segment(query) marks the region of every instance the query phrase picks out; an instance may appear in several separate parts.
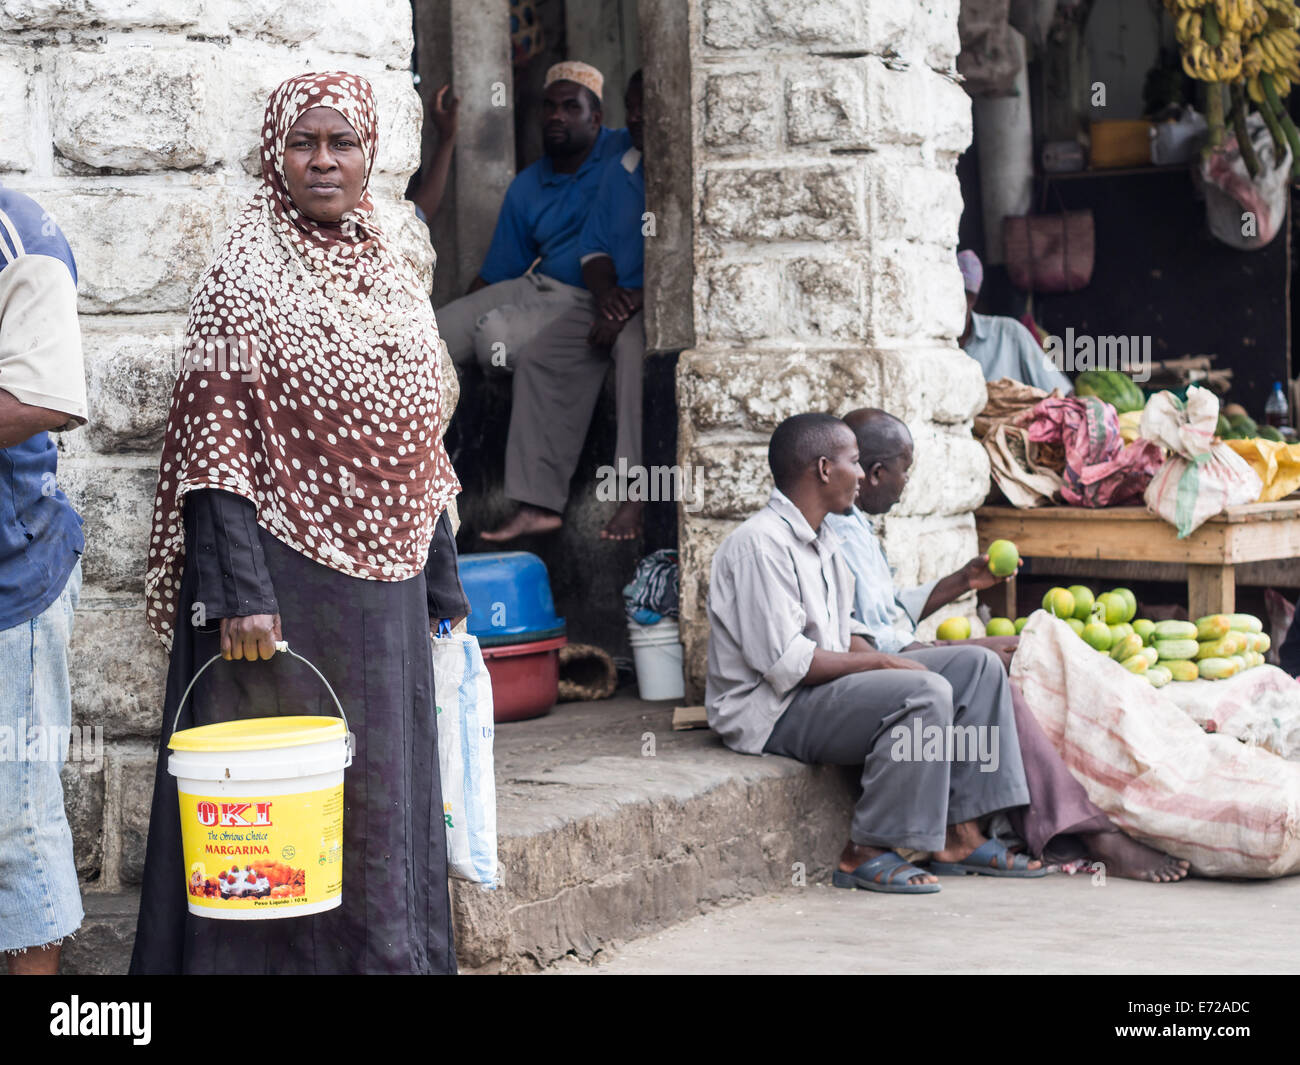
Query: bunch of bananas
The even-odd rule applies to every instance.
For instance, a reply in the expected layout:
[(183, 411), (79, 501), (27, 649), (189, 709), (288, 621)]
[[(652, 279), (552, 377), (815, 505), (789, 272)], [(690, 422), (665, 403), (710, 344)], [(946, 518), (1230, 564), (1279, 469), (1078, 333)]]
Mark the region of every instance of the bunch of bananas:
[(1210, 133), (1206, 153), (1217, 150), (1224, 142), (1227, 101), (1231, 97), (1231, 117), (1239, 149), (1252, 178), (1260, 171), (1259, 163), (1249, 138), (1246, 117), (1246, 97), (1255, 103), (1273, 138), (1274, 158), (1279, 160), (1290, 146), (1293, 174), (1300, 180), (1300, 135), (1281, 101), (1289, 94), (1293, 82), (1300, 84), (1300, 0), (1164, 0), (1164, 7), (1175, 17), (1175, 34), (1180, 45), (1183, 70), (1188, 76), (1207, 83), (1205, 102)]
[(1295, 27), (1274, 25), (1270, 22), (1268, 29), (1250, 42), (1243, 64), (1243, 72), (1247, 79), (1247, 88), (1252, 100), (1259, 103), (1263, 98), (1259, 78), (1263, 76), (1269, 76), (1280, 98), (1288, 95), (1291, 82), (1300, 82), (1300, 34)]

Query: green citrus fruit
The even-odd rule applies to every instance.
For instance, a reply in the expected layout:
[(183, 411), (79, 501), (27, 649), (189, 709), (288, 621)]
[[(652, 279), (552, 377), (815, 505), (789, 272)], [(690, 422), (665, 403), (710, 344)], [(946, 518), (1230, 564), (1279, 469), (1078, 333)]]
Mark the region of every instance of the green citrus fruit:
[(1082, 636), (1085, 628), (1084, 623), (1080, 620), (1071, 616), (1064, 619), (1065, 621), (1077, 635)]
[(1152, 641), (1155, 623), (1148, 619), (1139, 619), (1132, 622), (1133, 629), (1137, 634), (1143, 638), (1144, 642), (1149, 645)]
[(1129, 623), (1121, 623), (1108, 626), (1112, 635), (1112, 643), (1117, 643), (1125, 637), (1135, 632), (1134, 628)]
[(1074, 617), (1087, 622), (1095, 601), (1092, 591), (1084, 585), (1070, 586), (1068, 590), (1074, 598), (1075, 604)]
[(989, 547), (987, 552), (988, 560), (988, 568), (993, 575), (999, 577), (1008, 577), (1016, 573), (1020, 558), (1016, 545), (1008, 540), (995, 540)]
[(938, 627), (936, 634), (938, 639), (945, 640), (964, 640), (969, 638), (971, 634), (971, 625), (969, 619), (965, 617), (951, 617), (942, 622)]
[(1097, 597), (1097, 603), (1101, 604), (1104, 611), (1104, 619), (1109, 626), (1119, 624), (1127, 621), (1128, 605), (1124, 597), (1112, 592), (1107, 592)]
[(1130, 589), (1124, 588), (1117, 588), (1112, 590), (1111, 594), (1119, 596), (1125, 600), (1126, 606), (1126, 615), (1120, 620), (1128, 622), (1133, 620), (1137, 612), (1137, 601), (1135, 595)]
[(1074, 614), (1075, 603), (1072, 594), (1065, 588), (1057, 587), (1051, 589), (1044, 597), (1042, 604), (1043, 609), (1059, 618), (1071, 618)]
[(1096, 650), (1105, 652), (1109, 651), (1114, 641), (1110, 628), (1100, 620), (1093, 620), (1085, 626), (1082, 635), (1085, 641)]
[(996, 636), (1011, 636), (1016, 635), (1016, 630), (1015, 623), (1011, 620), (1006, 618), (998, 617), (990, 620), (986, 627), (986, 635), (991, 637)]
[(1027, 617), (1017, 617), (1014, 622), (1014, 634), (1019, 635), (1029, 620)]

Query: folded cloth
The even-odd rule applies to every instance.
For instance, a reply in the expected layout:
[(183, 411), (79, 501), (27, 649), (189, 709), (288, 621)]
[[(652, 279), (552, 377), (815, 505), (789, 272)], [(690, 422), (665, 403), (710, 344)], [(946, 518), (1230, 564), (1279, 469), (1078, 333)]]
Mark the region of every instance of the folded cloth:
[(678, 552), (674, 549), (661, 549), (643, 558), (638, 565), (631, 582), (624, 587), (625, 608), (628, 618), (640, 624), (654, 624), (665, 616), (674, 617), (678, 616)]

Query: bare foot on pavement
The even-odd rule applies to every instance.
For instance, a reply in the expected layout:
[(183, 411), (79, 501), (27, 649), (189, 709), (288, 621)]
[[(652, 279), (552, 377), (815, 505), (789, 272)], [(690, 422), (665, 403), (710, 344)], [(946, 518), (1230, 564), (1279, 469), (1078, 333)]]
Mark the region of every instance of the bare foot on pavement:
[(642, 533), (642, 514), (644, 503), (637, 501), (625, 501), (620, 504), (615, 513), (601, 531), (600, 539), (624, 541), (636, 539)]
[(1153, 882), (1175, 882), (1188, 877), (1189, 863), (1172, 857), (1138, 842), (1117, 831), (1084, 834), (1080, 836), (1092, 860), (1104, 863), (1106, 875)]
[(525, 505), (520, 507), (516, 514), (497, 529), (481, 533), (482, 539), (489, 542), (504, 542), (522, 536), (555, 531), (562, 527), (563, 520), (561, 515), (539, 508)]

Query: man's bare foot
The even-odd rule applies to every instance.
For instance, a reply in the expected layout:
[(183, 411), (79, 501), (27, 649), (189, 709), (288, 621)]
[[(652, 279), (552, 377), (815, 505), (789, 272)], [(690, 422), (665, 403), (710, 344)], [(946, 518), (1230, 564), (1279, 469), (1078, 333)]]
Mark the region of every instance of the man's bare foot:
[[(841, 853), (838, 868), (845, 873), (852, 873), (863, 864), (889, 852), (885, 849), (861, 845), (848, 841)], [(921, 872), (908, 878), (907, 883), (915, 884), (928, 883), (937, 883), (939, 878), (927, 872)]]
[(644, 504), (639, 501), (623, 501), (614, 514), (601, 531), (600, 535), (601, 539), (623, 541), (636, 539), (642, 533), (642, 515)]
[(1140, 843), (1118, 830), (1083, 834), (1079, 837), (1088, 851), (1090, 859), (1104, 863), (1106, 875), (1152, 882), (1174, 882), (1187, 878), (1190, 866), (1186, 860), (1179, 860)]
[(528, 505), (521, 505), (515, 515), (497, 529), (481, 533), (482, 540), (493, 542), (505, 542), (520, 536), (552, 532), (562, 527), (563, 521), (561, 514)]
[[(933, 854), (933, 862), (958, 863), (964, 861), (979, 847), (988, 841), (986, 836), (980, 832), (974, 820), (948, 826), (944, 849)], [(1033, 870), (1042, 868), (1042, 862), (1037, 859), (1030, 859), (1027, 868)], [(993, 868), (994, 862), (989, 863)]]

